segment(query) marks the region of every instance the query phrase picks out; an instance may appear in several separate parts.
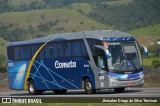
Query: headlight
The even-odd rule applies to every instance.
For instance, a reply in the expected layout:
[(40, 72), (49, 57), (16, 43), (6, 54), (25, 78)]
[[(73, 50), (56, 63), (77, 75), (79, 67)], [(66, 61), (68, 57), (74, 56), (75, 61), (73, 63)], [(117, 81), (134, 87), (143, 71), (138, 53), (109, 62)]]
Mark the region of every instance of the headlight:
[(144, 77), (144, 74), (143, 74), (138, 77), (142, 78)]
[(109, 78), (116, 80), (119, 79), (117, 77), (111, 76), (108, 75)]

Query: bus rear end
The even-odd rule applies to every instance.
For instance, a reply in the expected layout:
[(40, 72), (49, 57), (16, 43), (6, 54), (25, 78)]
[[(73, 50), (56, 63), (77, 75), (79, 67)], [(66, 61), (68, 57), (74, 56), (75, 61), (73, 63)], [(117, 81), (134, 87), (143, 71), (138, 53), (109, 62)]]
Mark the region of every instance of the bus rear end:
[(7, 49), (7, 66), (8, 74), (9, 86), (11, 89), (18, 90), (23, 90), (24, 88), (24, 82), (27, 68), (29, 61), (18, 61), (19, 57), (19, 52), (17, 52), (17, 50), (18, 48), (14, 46), (8, 46)]

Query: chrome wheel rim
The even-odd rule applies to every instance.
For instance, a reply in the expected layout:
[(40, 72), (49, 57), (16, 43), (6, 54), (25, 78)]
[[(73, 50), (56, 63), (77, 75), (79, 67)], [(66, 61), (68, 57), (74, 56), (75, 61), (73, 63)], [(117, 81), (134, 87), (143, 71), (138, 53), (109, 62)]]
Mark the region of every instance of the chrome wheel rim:
[(86, 84), (86, 90), (91, 90), (91, 84), (92, 83), (88, 82)]
[(34, 92), (34, 85), (32, 84), (30, 84), (29, 88), (30, 92)]

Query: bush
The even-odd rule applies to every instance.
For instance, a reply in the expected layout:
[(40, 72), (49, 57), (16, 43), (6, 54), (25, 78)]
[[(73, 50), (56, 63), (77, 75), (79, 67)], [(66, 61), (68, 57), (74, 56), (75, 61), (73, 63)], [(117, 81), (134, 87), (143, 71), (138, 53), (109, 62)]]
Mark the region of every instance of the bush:
[(152, 63), (153, 67), (156, 68), (160, 66), (160, 61), (158, 60), (153, 60)]
[(6, 74), (7, 73), (7, 69), (4, 67), (0, 67), (0, 73)]

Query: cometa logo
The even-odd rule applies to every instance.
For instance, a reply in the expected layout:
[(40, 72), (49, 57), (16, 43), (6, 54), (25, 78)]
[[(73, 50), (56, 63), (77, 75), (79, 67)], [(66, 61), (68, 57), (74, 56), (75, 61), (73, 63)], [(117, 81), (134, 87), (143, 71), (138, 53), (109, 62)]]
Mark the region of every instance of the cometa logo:
[(76, 62), (73, 62), (72, 60), (69, 62), (63, 62), (55, 61), (55, 67), (56, 69), (61, 68), (76, 68)]

